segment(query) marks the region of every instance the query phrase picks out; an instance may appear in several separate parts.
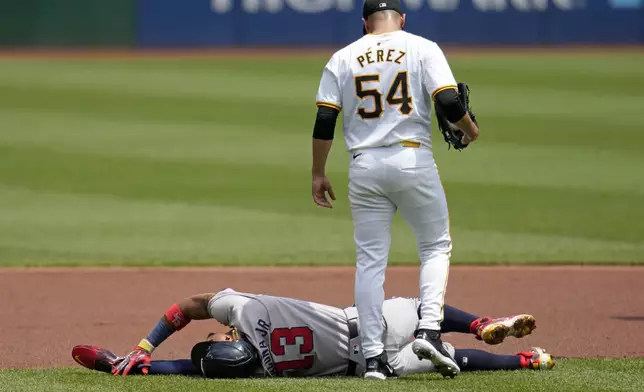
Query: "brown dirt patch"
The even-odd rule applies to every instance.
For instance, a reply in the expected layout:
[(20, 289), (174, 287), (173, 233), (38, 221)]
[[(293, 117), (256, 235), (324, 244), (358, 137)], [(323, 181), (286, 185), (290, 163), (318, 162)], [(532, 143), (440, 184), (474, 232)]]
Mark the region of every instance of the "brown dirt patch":
[[(196, 293), (217, 291), (229, 287), (242, 291), (295, 297), (342, 307), (353, 303), (353, 268), (272, 268), (217, 268), (139, 269), (133, 268), (101, 269), (0, 269), (0, 296), (3, 316), (0, 325), (0, 368), (72, 366), (71, 349), (75, 344), (94, 344), (108, 347), (120, 353), (126, 352), (144, 336), (173, 301)], [(644, 312), (642, 292), (644, 268), (638, 267), (452, 267), (446, 302), (473, 313), (496, 316), (527, 312), (536, 316), (538, 328), (532, 335), (521, 340), (511, 338), (502, 345), (490, 347), (466, 335), (446, 335), (446, 339), (461, 348), (481, 348), (500, 353), (513, 353), (535, 345), (545, 347), (556, 356), (644, 356)], [(221, 330), (217, 322), (194, 322), (182, 332), (173, 336), (155, 352), (155, 358), (187, 358), (192, 344), (212, 330)], [(386, 296), (417, 296), (418, 268), (392, 267), (387, 272)]]

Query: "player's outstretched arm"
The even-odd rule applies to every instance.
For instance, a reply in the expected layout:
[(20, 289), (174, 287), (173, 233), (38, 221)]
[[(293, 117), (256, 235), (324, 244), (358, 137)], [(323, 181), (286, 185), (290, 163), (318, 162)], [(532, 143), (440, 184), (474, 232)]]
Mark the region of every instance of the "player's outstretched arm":
[(208, 305), (209, 301), (213, 298), (215, 294), (209, 293), (204, 294), (200, 294), (186, 298), (180, 301), (178, 305), (182, 312), (184, 316), (191, 320), (203, 320), (212, 318), (208, 310)]
[(150, 366), (150, 358), (153, 351), (164, 341), (175, 332), (180, 330), (186, 326), (191, 320), (202, 320), (212, 318), (208, 311), (208, 303), (215, 294), (199, 294), (182, 300), (172, 305), (164, 314), (149, 334), (140, 341), (138, 345), (134, 347), (133, 351), (119, 361), (114, 367), (112, 374), (126, 376), (134, 369), (139, 368), (143, 374), (147, 374)]

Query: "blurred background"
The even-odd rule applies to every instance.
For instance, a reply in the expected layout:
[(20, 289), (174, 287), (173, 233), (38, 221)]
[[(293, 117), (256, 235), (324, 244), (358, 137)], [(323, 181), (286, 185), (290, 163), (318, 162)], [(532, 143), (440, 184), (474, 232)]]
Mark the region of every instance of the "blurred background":
[[(0, 44), (6, 46), (110, 46), (140, 48), (163, 47), (316, 46), (341, 46), (361, 35), (361, 0), (194, 0), (187, 2), (172, 0), (55, 0), (1, 0), (0, 5)], [(644, 44), (644, 0), (401, 0), (409, 16), (407, 30), (445, 44), (484, 45), (617, 44)]]
[[(361, 36), (361, 0), (19, 0), (0, 0), (0, 265), (203, 264), (353, 264), (354, 249), (347, 195), (347, 160), (339, 125), (328, 168), (338, 199), (332, 211), (316, 209), (310, 199), (310, 141), (315, 113), (315, 95), (323, 66), (333, 52)], [(402, 0), (408, 15), (408, 30), (437, 42), (444, 48), (457, 79), (471, 85), (473, 105), (483, 132), (477, 145), (461, 153), (449, 150), (434, 126), (434, 147), (449, 201), (454, 244), (453, 263), (636, 263), (644, 261), (644, 50), (644, 0)], [(416, 245), (410, 231), (398, 218), (393, 235), (392, 264), (416, 263)], [(138, 56), (151, 48), (155, 56)]]

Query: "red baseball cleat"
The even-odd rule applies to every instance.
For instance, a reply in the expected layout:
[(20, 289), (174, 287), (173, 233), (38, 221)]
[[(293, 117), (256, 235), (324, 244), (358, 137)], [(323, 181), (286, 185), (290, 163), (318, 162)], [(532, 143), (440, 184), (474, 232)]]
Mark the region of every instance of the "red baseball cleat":
[(532, 333), (533, 330), (536, 329), (536, 321), (533, 315), (525, 314), (513, 316), (493, 319), (485, 317), (475, 320), (470, 327), (471, 332), (477, 336), (477, 339), (485, 341), (487, 344), (494, 345), (502, 343), (506, 337), (511, 336), (521, 338)]
[(77, 345), (72, 350), (72, 357), (78, 364), (91, 370), (95, 370), (112, 374), (113, 366), (119, 358), (117, 355), (107, 349), (96, 346), (88, 345)]

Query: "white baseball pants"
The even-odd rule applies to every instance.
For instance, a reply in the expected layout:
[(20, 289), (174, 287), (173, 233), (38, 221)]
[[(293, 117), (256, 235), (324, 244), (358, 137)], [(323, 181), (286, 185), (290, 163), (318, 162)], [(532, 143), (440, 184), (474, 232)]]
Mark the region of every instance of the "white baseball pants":
[(397, 209), (412, 229), (416, 238), (421, 266), (420, 273), (421, 318), (418, 328), (439, 330), (443, 315), (443, 307), (448, 275), (451, 246), (448, 210), (445, 195), (431, 150), (427, 148), (405, 147), (401, 146), (367, 149), (352, 153), (349, 174), (349, 197), (353, 216), (356, 251), (355, 301), (361, 324), (361, 337), (364, 356), (368, 358), (379, 355), (384, 349), (383, 340), (384, 329), (383, 312), (385, 270), (387, 265), (391, 239), (390, 228)]

